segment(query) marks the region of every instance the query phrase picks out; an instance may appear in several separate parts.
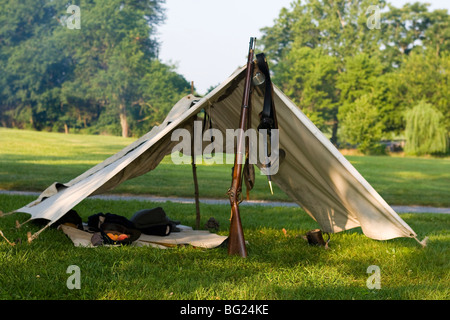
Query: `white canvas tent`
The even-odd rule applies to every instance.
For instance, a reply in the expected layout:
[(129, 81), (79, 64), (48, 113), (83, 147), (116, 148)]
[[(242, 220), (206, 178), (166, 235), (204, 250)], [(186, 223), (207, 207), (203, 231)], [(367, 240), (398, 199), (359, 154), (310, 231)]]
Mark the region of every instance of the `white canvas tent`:
[[(307, 212), (320, 226), (324, 232), (334, 233), (360, 226), (365, 235), (373, 239), (384, 240), (400, 237), (418, 238), (416, 234), (383, 199), (349, 162), (287, 96), (274, 86), (274, 101), (276, 108), (279, 131), (279, 146), (287, 153), (277, 173), (272, 176), (272, 181)], [(15, 211), (29, 213), (32, 219), (47, 219), (50, 225), (87, 197), (107, 192), (126, 180), (139, 176), (154, 169), (165, 156), (171, 154), (173, 147), (180, 141), (171, 141), (171, 134), (177, 127), (192, 130), (194, 117), (203, 110), (211, 116), (213, 127), (225, 133), (225, 129), (236, 129), (239, 123), (246, 66), (237, 70), (224, 82), (203, 98), (199, 98), (189, 95), (181, 99), (168, 114), (164, 122), (121, 151), (67, 183), (54, 183), (41, 194), (38, 199)], [(254, 92), (252, 96), (252, 129), (257, 127), (258, 115), (262, 109), (263, 97)]]

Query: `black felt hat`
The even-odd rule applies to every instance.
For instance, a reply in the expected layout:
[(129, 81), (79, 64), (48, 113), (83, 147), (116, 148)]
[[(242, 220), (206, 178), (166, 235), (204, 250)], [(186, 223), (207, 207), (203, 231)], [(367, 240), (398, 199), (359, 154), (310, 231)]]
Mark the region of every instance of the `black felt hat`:
[(165, 236), (169, 235), (173, 228), (173, 223), (167, 216), (162, 207), (157, 207), (152, 209), (144, 209), (139, 211), (134, 214), (130, 220), (135, 226), (139, 230), (143, 233), (149, 235), (154, 235)]
[(157, 207), (152, 209), (144, 209), (139, 211), (134, 214), (130, 220), (138, 228), (144, 228), (149, 226), (162, 224), (169, 223), (169, 219), (166, 214), (162, 207)]

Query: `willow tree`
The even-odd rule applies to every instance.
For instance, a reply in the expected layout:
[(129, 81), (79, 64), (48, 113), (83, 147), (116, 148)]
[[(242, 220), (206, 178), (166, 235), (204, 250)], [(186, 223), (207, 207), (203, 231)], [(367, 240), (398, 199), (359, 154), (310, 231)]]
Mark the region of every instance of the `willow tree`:
[(443, 122), (444, 117), (441, 112), (437, 110), (431, 105), (422, 101), (413, 108), (407, 111), (405, 116), (406, 122), (405, 134), (406, 138), (405, 152), (416, 155), (443, 153), (447, 153), (448, 143), (448, 135)]

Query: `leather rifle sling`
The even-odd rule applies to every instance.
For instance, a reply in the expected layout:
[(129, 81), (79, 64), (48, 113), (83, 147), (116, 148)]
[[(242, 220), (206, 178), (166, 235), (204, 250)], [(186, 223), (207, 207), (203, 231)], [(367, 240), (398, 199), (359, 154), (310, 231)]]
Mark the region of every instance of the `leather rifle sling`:
[(265, 84), (264, 101), (260, 124), (257, 129), (268, 129), (268, 134), (270, 134), (270, 129), (275, 129), (279, 126), (277, 124), (275, 110), (273, 100), (273, 88), (270, 76), (270, 72), (264, 53), (256, 54), (258, 68), (262, 72), (265, 77)]

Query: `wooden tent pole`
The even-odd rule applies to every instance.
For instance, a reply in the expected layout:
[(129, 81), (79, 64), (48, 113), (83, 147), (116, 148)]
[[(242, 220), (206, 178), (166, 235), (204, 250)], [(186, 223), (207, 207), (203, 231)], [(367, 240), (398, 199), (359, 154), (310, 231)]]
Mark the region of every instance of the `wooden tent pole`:
[[(195, 159), (194, 144), (195, 139), (194, 134), (192, 134), (191, 145), (191, 151), (192, 163), (191, 161), (193, 175), (194, 185), (194, 195), (195, 199), (196, 215), (196, 229), (200, 229), (200, 217), (201, 219), (199, 200), (199, 191), (197, 175), (197, 171)], [(194, 94), (194, 83), (195, 82), (191, 81), (191, 94)], [(197, 115), (195, 115), (194, 118), (194, 124), (197, 119)]]

